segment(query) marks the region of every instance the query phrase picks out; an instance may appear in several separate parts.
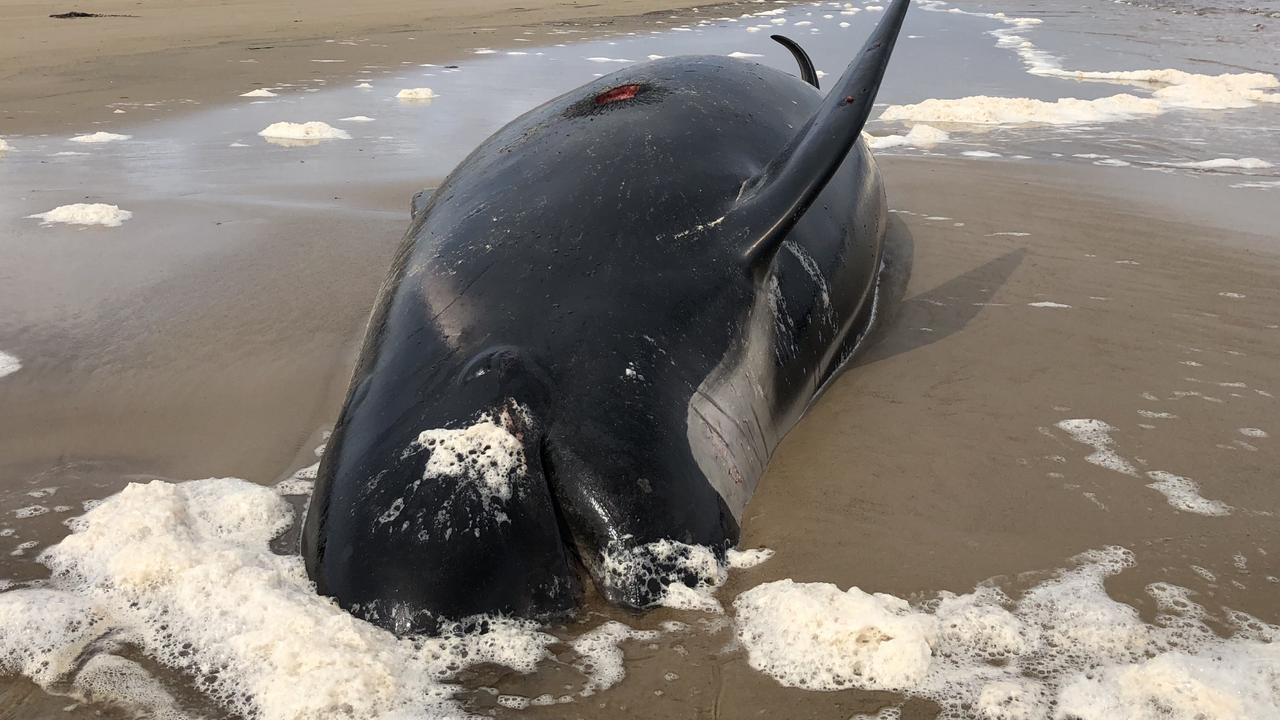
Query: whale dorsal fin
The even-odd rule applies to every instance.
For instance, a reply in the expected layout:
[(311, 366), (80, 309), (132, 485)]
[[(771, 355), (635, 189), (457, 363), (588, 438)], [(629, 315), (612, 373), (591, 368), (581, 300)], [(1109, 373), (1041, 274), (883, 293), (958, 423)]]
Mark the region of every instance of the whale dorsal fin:
[(780, 34), (775, 34), (770, 37), (790, 51), (800, 68), (802, 80), (819, 89), (819, 79), (813, 63), (805, 51), (794, 41)]
[(744, 182), (735, 206), (726, 216), (725, 227), (742, 234), (747, 244), (741, 257), (748, 268), (754, 270), (767, 264), (798, 219), (810, 206), (837, 170), (855, 143), (869, 115), (910, 0), (893, 0), (880, 23), (813, 115), (779, 153), (761, 172)]

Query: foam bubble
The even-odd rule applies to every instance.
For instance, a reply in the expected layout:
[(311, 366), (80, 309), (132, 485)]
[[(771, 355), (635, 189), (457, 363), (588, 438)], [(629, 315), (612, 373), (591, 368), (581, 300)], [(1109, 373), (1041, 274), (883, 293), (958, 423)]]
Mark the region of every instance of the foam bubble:
[(760, 585), (739, 595), (734, 602), (738, 638), (748, 653), (749, 665), (788, 686), (813, 690), (872, 689), (902, 689), (919, 683), (927, 672), (937, 628), (932, 618), (912, 611), (906, 601), (885, 594), (870, 595), (855, 587), (843, 592), (830, 583), (797, 583), (788, 579)]
[(57, 207), (46, 212), (25, 216), (30, 219), (41, 219), (44, 226), (56, 223), (92, 226), (119, 227), (134, 214), (115, 205), (99, 203), (76, 203)]
[(241, 94), (240, 97), (262, 98), (277, 97), (277, 93), (271, 91), (270, 89), (260, 88)]
[(1050, 101), (1022, 98), (997, 97), (981, 95), (952, 99), (929, 99), (919, 103), (890, 106), (879, 116), (879, 120), (976, 124), (986, 125), (1031, 124), (1069, 125), (1127, 119), (1160, 114), (1163, 110), (1160, 101), (1125, 94), (1089, 100), (1066, 98)]
[(1092, 447), (1095, 451), (1084, 459), (1088, 462), (1127, 475), (1138, 476), (1137, 470), (1130, 462), (1119, 455), (1113, 449), (1114, 441), (1109, 434), (1116, 429), (1103, 421), (1095, 419), (1080, 418), (1064, 420), (1057, 423), (1058, 428), (1068, 433), (1075, 441)]
[(351, 135), (347, 131), (333, 127), (317, 120), (303, 123), (283, 122), (274, 123), (257, 133), (264, 138), (271, 139), (307, 141), (315, 141), (331, 139), (350, 139)]
[(1266, 431), (1259, 428), (1245, 427), (1247, 428), (1239, 428), (1238, 432), (1246, 437), (1262, 439), (1269, 437), (1269, 435)]
[(1280, 87), (1280, 81), (1275, 76), (1264, 73), (1227, 73), (1216, 75), (1196, 74), (1174, 69), (1165, 69), (1107, 72), (1066, 70), (1049, 67), (1038, 67), (1030, 71), (1037, 75), (1127, 84), (1155, 88), (1151, 95), (1164, 108), (1215, 109), (1234, 109), (1251, 107), (1259, 103), (1280, 103), (1280, 93), (1265, 92)]
[(131, 135), (118, 134), (100, 131), (90, 134), (81, 135), (70, 138), (71, 142), (90, 144), (98, 144), (116, 141), (122, 141), (132, 139)]
[(875, 149), (883, 149), (901, 146), (909, 146), (921, 148), (928, 148), (948, 141), (950, 136), (946, 132), (925, 124), (915, 124), (905, 135), (899, 134), (893, 134), (885, 136), (874, 136), (864, 132), (862, 136), (868, 147)]
[(422, 87), (420, 88), (410, 88), (400, 90), (395, 97), (401, 100), (429, 100), (438, 97), (436, 93), (430, 88)]
[(1246, 157), (1242, 158), (1218, 158), (1209, 160), (1190, 162), (1181, 162), (1159, 163), (1171, 167), (1212, 170), (1217, 169), (1264, 169), (1273, 167), (1273, 163), (1254, 157)]
[(730, 549), (727, 554), (728, 566), (733, 569), (747, 569), (755, 567), (769, 560), (774, 554), (774, 550), (767, 548), (757, 548), (744, 550)]
[(981, 150), (976, 150), (972, 151), (964, 151), (960, 154), (967, 157), (982, 158), (995, 158), (1003, 156), (999, 153)]
[(357, 115), (341, 118), (338, 120), (345, 122), (358, 122), (362, 123), (367, 122), (374, 122), (374, 118), (362, 115)]
[(22, 368), (22, 361), (16, 356), (0, 350), (0, 378), (10, 375), (18, 371)]
[(635, 630), (620, 622), (609, 621), (575, 639), (570, 646), (580, 655), (580, 660), (574, 664), (587, 678), (587, 684), (580, 694), (585, 697), (617, 684), (624, 677), (623, 654), (619, 644), (626, 640), (653, 640), (658, 638), (659, 632)]
[(763, 55), (738, 51), (728, 53), (728, 57), (737, 58), (737, 59), (756, 58), (763, 57)]
[(1166, 496), (1169, 505), (1184, 511), (1207, 516), (1221, 516), (1230, 514), (1231, 507), (1217, 500), (1209, 500), (1199, 495), (1197, 484), (1191, 479), (1164, 471), (1148, 471), (1147, 476), (1154, 481), (1146, 486), (1160, 492)]
[(6, 141), (2, 138), (0, 138), (0, 153), (8, 151), (13, 150), (13, 146)]

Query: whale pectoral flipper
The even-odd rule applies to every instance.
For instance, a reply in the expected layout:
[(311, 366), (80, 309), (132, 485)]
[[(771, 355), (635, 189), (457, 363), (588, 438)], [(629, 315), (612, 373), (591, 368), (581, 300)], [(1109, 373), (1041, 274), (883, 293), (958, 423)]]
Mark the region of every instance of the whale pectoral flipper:
[(411, 200), (411, 218), (416, 218), (425, 210), (434, 194), (436, 188), (427, 188), (414, 194)]
[(741, 259), (751, 272), (767, 266), (789, 232), (835, 174), (857, 141), (871, 110), (910, 0), (894, 0), (858, 55), (850, 64), (813, 115), (764, 169), (743, 184), (735, 206), (727, 215), (723, 226), (726, 231), (739, 234), (747, 244)]
[(780, 34), (775, 34), (770, 37), (789, 50), (799, 65), (802, 79), (815, 88), (820, 88), (818, 76), (812, 61), (804, 50), (794, 41)]

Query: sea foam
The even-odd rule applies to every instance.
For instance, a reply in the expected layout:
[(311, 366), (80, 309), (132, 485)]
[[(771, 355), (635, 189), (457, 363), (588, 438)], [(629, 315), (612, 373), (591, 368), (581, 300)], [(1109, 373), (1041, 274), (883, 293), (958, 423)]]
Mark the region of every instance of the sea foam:
[(864, 689), (893, 691), (938, 702), (943, 719), (1023, 720), (1033, 718), (1191, 720), (1280, 717), (1280, 645), (1271, 642), (1280, 630), (1241, 613), (1229, 612), (1225, 623), (1236, 630), (1230, 639), (1217, 636), (1206, 623), (1206, 613), (1183, 588), (1157, 582), (1145, 589), (1158, 610), (1154, 625), (1143, 623), (1134, 607), (1110, 599), (1102, 582), (1135, 562), (1130, 551), (1113, 547), (1078, 555), (1074, 567), (1028, 590), (1016, 601), (987, 584), (966, 595), (944, 594), (916, 607), (897, 597), (822, 583), (768, 582), (737, 597), (735, 627), (751, 666), (787, 686), (818, 690)]
[(99, 203), (77, 203), (60, 206), (45, 212), (25, 216), (30, 219), (41, 219), (43, 225), (57, 224), (69, 224), (91, 226), (118, 227), (134, 214), (115, 205)]

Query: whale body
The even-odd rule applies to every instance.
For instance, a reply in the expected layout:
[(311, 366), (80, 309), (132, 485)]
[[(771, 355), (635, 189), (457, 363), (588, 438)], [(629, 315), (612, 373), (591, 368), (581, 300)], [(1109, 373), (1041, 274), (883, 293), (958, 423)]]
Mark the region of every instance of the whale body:
[(763, 65), (720, 56), (681, 56), (630, 66), (549, 101), (509, 123), (469, 154), (434, 193), (415, 200), (412, 223), (380, 291), (347, 396), (320, 465), (301, 540), (306, 567), (318, 590), (361, 617), (402, 633), (437, 630), (443, 622), (491, 613), (548, 620), (571, 613), (581, 602), (587, 578), (611, 602), (639, 609), (661, 602), (670, 585), (699, 583), (704, 550), (719, 564), (738, 540), (743, 513), (775, 447), (857, 348), (872, 322), (888, 215), (880, 175), (861, 135), (909, 1), (897, 0), (830, 92)]

